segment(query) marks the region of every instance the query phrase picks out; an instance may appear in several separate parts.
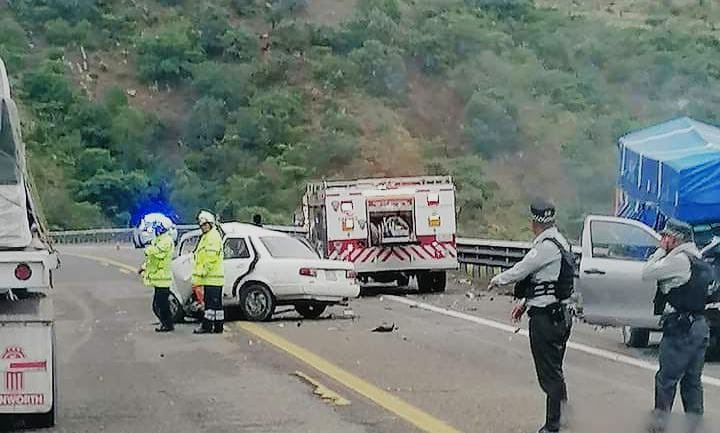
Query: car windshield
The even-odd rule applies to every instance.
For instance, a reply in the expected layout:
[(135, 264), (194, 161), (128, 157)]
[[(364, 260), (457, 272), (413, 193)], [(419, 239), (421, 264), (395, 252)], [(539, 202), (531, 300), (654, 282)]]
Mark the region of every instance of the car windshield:
[(262, 242), (269, 252), (274, 258), (295, 258), (318, 259), (316, 252), (297, 239), (291, 237), (271, 236), (265, 236), (260, 238)]

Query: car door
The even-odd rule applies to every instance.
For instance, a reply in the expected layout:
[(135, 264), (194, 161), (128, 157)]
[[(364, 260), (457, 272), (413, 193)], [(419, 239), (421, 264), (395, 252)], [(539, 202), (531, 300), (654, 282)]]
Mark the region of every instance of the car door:
[(224, 298), (232, 298), (233, 287), (238, 280), (245, 277), (249, 272), (253, 262), (254, 254), (249, 245), (246, 237), (229, 237), (225, 239), (223, 248), (224, 252), (224, 261), (225, 283), (223, 294)]
[(177, 250), (177, 256), (172, 260), (173, 282), (175, 289), (176, 295), (178, 295), (183, 299), (187, 299), (190, 295), (192, 291), (192, 284), (191, 280), (193, 267), (193, 253), (201, 235), (186, 235), (181, 240)]
[(634, 220), (613, 217), (597, 216), (588, 216), (585, 221), (582, 242), (582, 256), (580, 264), (578, 290), (582, 297), (583, 314), (586, 321), (593, 324), (620, 326), (624, 325), (643, 328), (656, 328), (659, 320), (653, 314), (653, 300), (656, 288), (656, 282), (642, 280), (641, 275), (642, 269), (647, 259), (659, 245), (659, 235), (647, 226)]

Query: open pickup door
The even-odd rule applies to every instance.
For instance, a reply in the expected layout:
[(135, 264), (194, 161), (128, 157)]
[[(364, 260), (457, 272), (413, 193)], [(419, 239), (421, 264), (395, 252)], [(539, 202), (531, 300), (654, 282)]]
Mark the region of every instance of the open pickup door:
[(660, 236), (648, 226), (636, 221), (622, 218), (603, 216), (588, 216), (585, 221), (582, 239), (582, 256), (579, 269), (578, 290), (582, 298), (582, 304), (585, 321), (591, 324), (656, 329), (659, 318), (653, 315), (653, 300), (657, 285), (651, 281), (642, 281), (641, 276), (642, 268), (648, 258), (659, 245)]

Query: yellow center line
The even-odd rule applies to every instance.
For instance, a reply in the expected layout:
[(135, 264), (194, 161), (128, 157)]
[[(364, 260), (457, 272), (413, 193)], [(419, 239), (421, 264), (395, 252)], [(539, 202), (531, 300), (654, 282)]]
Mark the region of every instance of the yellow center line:
[[(295, 344), (259, 325), (247, 322), (239, 322), (237, 327), (263, 340), (315, 369), (348, 388), (367, 398), (383, 408), (405, 420), (425, 432), (432, 433), (463, 433), (441, 420), (427, 413), (394, 395), (339, 367), (327, 360)], [(67, 255), (113, 265), (122, 270), (136, 272), (137, 268), (115, 260), (99, 257), (74, 253), (62, 253)]]
[(329, 377), (400, 417), (422, 430), (429, 433), (463, 433), (451, 426), (392, 394), (337, 366), (317, 355), (254, 323), (243, 322), (236, 325), (241, 329), (271, 344), (277, 348), (291, 355)]

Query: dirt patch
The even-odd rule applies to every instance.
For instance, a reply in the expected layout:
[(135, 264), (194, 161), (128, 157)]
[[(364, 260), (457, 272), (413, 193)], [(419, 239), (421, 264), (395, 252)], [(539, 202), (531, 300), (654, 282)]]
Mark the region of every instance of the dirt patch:
[(412, 134), (427, 139), (440, 139), (445, 146), (446, 154), (451, 155), (462, 152), (461, 130), (464, 114), (464, 107), (462, 99), (455, 91), (441, 81), (427, 76), (413, 68), (409, 73), (408, 108), (402, 110), (407, 127)]
[(320, 24), (332, 26), (336, 26), (351, 16), (357, 3), (357, 0), (309, 0), (308, 8), (298, 17), (308, 23)]
[(66, 63), (76, 84), (93, 100), (101, 100), (111, 88), (121, 88), (127, 96), (129, 105), (158, 116), (168, 129), (168, 136), (179, 136), (187, 119), (189, 108), (187, 103), (193, 99), (192, 93), (185, 89), (174, 89), (167, 86), (153, 85), (149, 86), (139, 82), (136, 77), (136, 67), (132, 57), (122, 49), (117, 51), (102, 51), (86, 53), (86, 62), (80, 51), (68, 54)]

